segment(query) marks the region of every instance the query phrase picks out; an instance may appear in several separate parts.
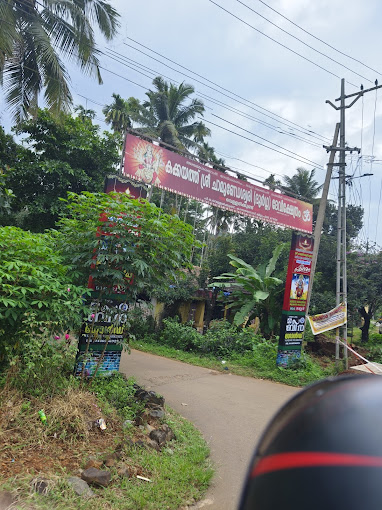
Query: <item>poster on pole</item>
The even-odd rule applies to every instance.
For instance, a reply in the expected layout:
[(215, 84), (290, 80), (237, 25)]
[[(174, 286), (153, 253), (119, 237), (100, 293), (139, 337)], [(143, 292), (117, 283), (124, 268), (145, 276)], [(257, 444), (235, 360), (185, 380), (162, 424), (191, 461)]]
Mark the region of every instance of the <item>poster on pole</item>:
[(314, 242), (313, 238), (304, 234), (294, 232), (292, 236), (284, 296), (282, 316), (281, 320), (278, 352), (276, 362), (277, 366), (287, 367), (291, 365), (295, 360), (300, 358), (302, 345), (306, 323), (306, 316), (307, 298), (309, 290), (312, 261)]
[(334, 329), (335, 329), (347, 323), (347, 307), (346, 303), (340, 303), (337, 307), (325, 313), (312, 316), (308, 316), (308, 317), (312, 332), (315, 335)]
[(190, 157), (185, 157), (133, 135), (127, 133), (125, 147), (124, 160), (122, 172), (125, 176), (189, 198), (203, 202), (215, 207), (231, 211), (238, 214), (255, 218), (259, 220), (308, 233), (312, 233), (312, 204), (257, 186), (202, 164)]

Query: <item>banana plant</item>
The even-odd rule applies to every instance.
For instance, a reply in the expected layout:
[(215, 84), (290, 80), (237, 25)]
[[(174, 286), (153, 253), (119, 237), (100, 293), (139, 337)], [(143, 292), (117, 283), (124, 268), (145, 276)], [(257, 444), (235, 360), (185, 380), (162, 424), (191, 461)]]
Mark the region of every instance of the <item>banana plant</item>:
[(280, 291), (280, 286), (283, 282), (278, 278), (270, 275), (275, 271), (276, 264), (285, 246), (284, 244), (277, 246), (274, 250), (271, 259), (255, 268), (241, 259), (231, 254), (227, 255), (231, 259), (230, 264), (237, 270), (233, 273), (226, 273), (214, 278), (215, 282), (209, 286), (224, 289), (230, 289), (229, 301), (228, 308), (232, 308), (235, 312), (234, 321), (235, 326), (245, 325), (252, 316), (260, 317), (261, 329), (264, 334), (272, 334), (276, 324), (275, 311), (276, 313), (275, 298)]

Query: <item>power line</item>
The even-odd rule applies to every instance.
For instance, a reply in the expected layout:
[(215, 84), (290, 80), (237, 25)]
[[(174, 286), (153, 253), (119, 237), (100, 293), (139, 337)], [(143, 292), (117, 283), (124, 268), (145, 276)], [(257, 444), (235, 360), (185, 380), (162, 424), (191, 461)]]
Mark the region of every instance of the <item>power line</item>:
[[(296, 155), (301, 158), (304, 158), (305, 161), (295, 158), (288, 154), (286, 154), (280, 151), (267, 146), (259, 142), (257, 142), (237, 133), (231, 132), (234, 134), (243, 138), (251, 141), (283, 155), (289, 157), (298, 161), (302, 163), (319, 168), (323, 168), (321, 166), (313, 162), (313, 164), (309, 163), (310, 160), (278, 145), (255, 134), (250, 132), (249, 133), (283, 149), (284, 150)], [(147, 88), (119, 74), (109, 70), (101, 66), (98, 66), (102, 69), (108, 72), (121, 78), (137, 85), (147, 90)], [(201, 119), (217, 126), (224, 130), (231, 131), (212, 122), (205, 119)], [(37, 72), (37, 71), (27, 66), (23, 66), (33, 72)], [(86, 99), (92, 100), (84, 96), (77, 94)], [(60, 81), (55, 78), (51, 77), (55, 81)], [(241, 129), (239, 125), (232, 124)], [(96, 101), (91, 101), (94, 102), (96, 105)], [(230, 123), (229, 121), (225, 121)]]
[[(264, 184), (264, 177), (262, 181), (254, 178), (256, 177), (262, 178), (262, 176), (254, 174), (249, 173), (241, 168), (230, 165), (229, 167), (222, 165), (217, 164), (210, 161), (205, 161), (205, 163), (212, 164), (215, 166), (219, 167), (225, 171), (232, 171), (233, 168), (239, 173), (254, 180), (259, 183)], [(279, 176), (283, 178), (284, 176), (273, 171), (264, 168), (236, 157), (228, 155), (219, 151), (214, 148), (214, 153), (220, 154), (226, 158), (239, 161), (245, 164), (264, 171), (272, 175)], [(107, 105), (102, 104), (87, 97), (77, 93), (81, 97), (102, 107)], [(309, 199), (300, 195), (294, 194), (295, 197), (304, 199), (309, 201)], [(176, 148), (168, 144), (161, 142), (162, 144), (167, 146), (172, 149), (176, 149)], [(281, 186), (277, 186), (282, 190), (285, 189)], [(101, 119), (96, 119), (103, 122), (105, 122)], [(142, 133), (137, 132), (137, 135), (142, 134)], [(291, 193), (289, 189), (287, 193)], [(240, 133), (236, 135), (241, 136)], [(272, 148), (269, 149), (273, 150)]]
[[(374, 154), (375, 133), (376, 123), (376, 116), (377, 100), (378, 96), (377, 89), (375, 91), (374, 116), (373, 127), (372, 148), (372, 155), (370, 165), (370, 173), (372, 173)], [(371, 180), (369, 176), (369, 204), (368, 225), (368, 235), (369, 233), (370, 211), (371, 201)], [(377, 219), (377, 227), (378, 225), (378, 217)], [(378, 207), (378, 213), (379, 211), (379, 205)]]
[[(329, 74), (336, 77), (336, 78), (341, 79), (339, 76), (313, 61), (285, 45), (270, 36), (269, 36), (252, 25), (233, 13), (214, 1), (215, 0), (207, 0), (233, 17), (262, 35), (267, 38), (296, 55), (305, 60)], [(348, 81), (348, 83), (358, 89), (358, 86)]]
[[(275, 126), (250, 115), (210, 96), (195, 90), (196, 95), (201, 97), (203, 99), (211, 102), (247, 119), (252, 120), (281, 134), (295, 138), (315, 147), (321, 147), (321, 144), (306, 139), (294, 133), (284, 131), (282, 128)], [(150, 68), (124, 56), (117, 56), (106, 54), (104, 54), (113, 60), (147, 77), (144, 73), (123, 61), (125, 60), (132, 62), (136, 65), (141, 67), (157, 76), (160, 75), (176, 83), (181, 83), (176, 80), (163, 74), (159, 71), (150, 69)]]
[(281, 149), (288, 152), (289, 153), (298, 157), (299, 158), (306, 160), (307, 164), (313, 164), (310, 166), (317, 166), (318, 168), (322, 168), (322, 166), (321, 165), (298, 154), (283, 147), (264, 138), (250, 131), (219, 116), (215, 114), (211, 114), (220, 120), (221, 120), (248, 133)]
[[(235, 160), (243, 163), (252, 167), (257, 168), (264, 171), (265, 172), (269, 173), (271, 175), (278, 176), (282, 178), (286, 176), (270, 170), (269, 170), (244, 160), (239, 158), (228, 155), (216, 149), (215, 148), (215, 153), (219, 154), (226, 158), (231, 160)], [(262, 177), (258, 175), (257, 175), (257, 177)], [(331, 192), (330, 194), (334, 196)], [(307, 197), (302, 197), (305, 198)]]
[(365, 63), (339, 50), (322, 39), (316, 36), (299, 25), (272, 7), (262, 0), (257, 0), (268, 8), (283, 18), (302, 31), (323, 44), (346, 57), (358, 63), (372, 71), (380, 75), (382, 74), (382, 73), (365, 64)]
[[(226, 155), (221, 153), (221, 154), (229, 159), (233, 159), (242, 162), (246, 164), (260, 169), (270, 174), (271, 175), (277, 175), (281, 177), (283, 177), (282, 175), (271, 171), (254, 164), (245, 161), (235, 157), (229, 156)], [(205, 160), (205, 162), (209, 164), (213, 164), (215, 166), (220, 168), (225, 171), (230, 170), (235, 167), (229, 166), (231, 167), (225, 167), (227, 166), (217, 164), (213, 162)], [(81, 97), (102, 107), (107, 106), (100, 103), (80, 94), (77, 94)], [(286, 156), (290, 157), (292, 157), (287, 154), (282, 153), (279, 151), (260, 143), (253, 140), (250, 141), (254, 141), (253, 142), (268, 148), (269, 149), (282, 154)], [(236, 167), (239, 173), (243, 175), (251, 175), (252, 178), (252, 174), (249, 174), (244, 170), (240, 168)], [(164, 145), (167, 146), (172, 149), (176, 149), (179, 153), (179, 149), (163, 142), (160, 142)], [(148, 136), (151, 138), (150, 136), (134, 130), (133, 129), (129, 131), (133, 131), (138, 135)], [(234, 133), (233, 131), (231, 132), (242, 138), (250, 140), (250, 139), (238, 133)], [(303, 161), (298, 159), (296, 160), (302, 162), (300, 163), (309, 164), (307, 161)], [(216, 124), (215, 125), (223, 129), (227, 130), (227, 129), (223, 127)], [(214, 124), (214, 123), (213, 122), (207, 120), (205, 121)], [(219, 153), (220, 152), (214, 149), (215, 153)], [(263, 181), (256, 181), (261, 183), (263, 185)], [(317, 167), (320, 168), (319, 164)], [(189, 156), (189, 154), (186, 155)], [(198, 158), (201, 159), (203, 158)], [(295, 159), (297, 158), (292, 158)], [(306, 197), (301, 197), (304, 198)]]
[(235, 0), (239, 3), (272, 25), (288, 35), (314, 51), (351, 72), (364, 79), (371, 82), (373, 81), (362, 75), (350, 68), (315, 48), (296, 36), (292, 34), (267, 18), (246, 4), (241, 0)]
[[(306, 158), (286, 149), (279, 145), (248, 131), (228, 121), (227, 122), (257, 137), (290, 153), (291, 154), (295, 155), (299, 158), (303, 158), (305, 161), (293, 157), (292, 159), (295, 159), (305, 164), (309, 164), (312, 166), (321, 167), (317, 163), (311, 162)], [(119, 74), (109, 70), (100, 65), (99, 66), (100, 68), (130, 82), (147, 90), (147, 88)], [(256, 143), (285, 156), (292, 157), (291, 155), (282, 152), (255, 141), (251, 140), (252, 142)], [(238, 136), (242, 136), (244, 138), (248, 138), (237, 133), (233, 133)], [(35, 72), (37, 71), (25, 66), (27, 68)], [(224, 121), (226, 120), (222, 118), (217, 116), (219, 118)], [(219, 126), (222, 129), (226, 129), (225, 127)], [(210, 120), (209, 123), (214, 124)], [(313, 165), (310, 164), (313, 163)]]
[(283, 155), (300, 162), (304, 164), (309, 164), (307, 165), (322, 169), (323, 167), (315, 163), (311, 164), (306, 161), (297, 158), (289, 154), (286, 154), (276, 149), (271, 148), (262, 143), (235, 132), (211, 121), (206, 119), (202, 119), (206, 122), (226, 131), (236, 135), (244, 139), (246, 139), (256, 144), (272, 150), (275, 152)]
[[(193, 71), (161, 54), (137, 41), (127, 36), (126, 39), (130, 40), (157, 55), (192, 73), (217, 87), (218, 87), (232, 95), (235, 98), (230, 97), (218, 90), (217, 91), (230, 99), (239, 98), (247, 103), (241, 103), (249, 108), (249, 104), (257, 107), (272, 115), (273, 117), (257, 110), (254, 108), (251, 109), (283, 124), (279, 119), (299, 128), (306, 134), (311, 136), (315, 135), (320, 139), (329, 140), (329, 138), (319, 134), (281, 116), (229, 90)], [(133, 49), (169, 68), (179, 73), (179, 70), (175, 69), (141, 50), (125, 42), (124, 45)], [(197, 81), (194, 77), (183, 74), (185, 76), (196, 81)], [(203, 85), (215, 90), (213, 87), (209, 87), (207, 84), (199, 82)]]
[[(280, 148), (283, 150), (292, 154), (298, 156), (298, 158), (304, 158), (303, 159), (299, 159), (297, 160), (305, 164), (309, 164), (312, 166), (317, 166), (318, 168), (322, 167), (318, 164), (298, 154), (268, 140), (242, 128), (241, 127), (226, 120), (214, 114), (211, 115), (213, 115), (220, 119), (229, 123), (265, 141), (270, 144)], [(267, 148), (271, 150), (275, 150), (271, 147), (269, 147), (263, 144), (260, 144)], [(280, 151), (275, 151), (286, 156), (290, 156)], [(241, 136), (237, 133), (234, 133), (239, 136)], [(206, 119), (201, 119), (204, 120)], [(295, 159), (297, 158), (292, 158)]]

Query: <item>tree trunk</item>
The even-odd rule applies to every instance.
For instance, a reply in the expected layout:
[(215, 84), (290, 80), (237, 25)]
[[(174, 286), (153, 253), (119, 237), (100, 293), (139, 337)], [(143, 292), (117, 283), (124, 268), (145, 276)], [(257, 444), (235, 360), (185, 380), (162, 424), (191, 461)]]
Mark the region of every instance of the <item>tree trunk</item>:
[(371, 312), (367, 313), (365, 307), (359, 307), (358, 311), (364, 320), (364, 325), (360, 328), (362, 333), (361, 337), (361, 341), (362, 343), (366, 343), (369, 339), (369, 330), (370, 326)]

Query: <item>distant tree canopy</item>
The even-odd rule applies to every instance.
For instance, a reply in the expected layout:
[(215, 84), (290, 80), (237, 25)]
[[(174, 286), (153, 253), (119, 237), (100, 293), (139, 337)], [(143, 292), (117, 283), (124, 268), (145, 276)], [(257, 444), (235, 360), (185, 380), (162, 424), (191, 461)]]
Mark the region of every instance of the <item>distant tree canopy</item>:
[(0, 155), (9, 165), (5, 173), (5, 185), (13, 190), (15, 196), (12, 202), (12, 217), (3, 218), (3, 223), (13, 221), (23, 228), (38, 232), (53, 227), (64, 207), (60, 199), (66, 197), (68, 191), (79, 193), (83, 191), (102, 192), (105, 176), (114, 171), (119, 162), (117, 137), (109, 133), (100, 134), (98, 126), (94, 125), (90, 116), (84, 115), (76, 117), (66, 114), (54, 116), (47, 110), (39, 110), (35, 119), (21, 123), (18, 128), (18, 134), (26, 134), (27, 147), (14, 143), (11, 137), (0, 137)]

